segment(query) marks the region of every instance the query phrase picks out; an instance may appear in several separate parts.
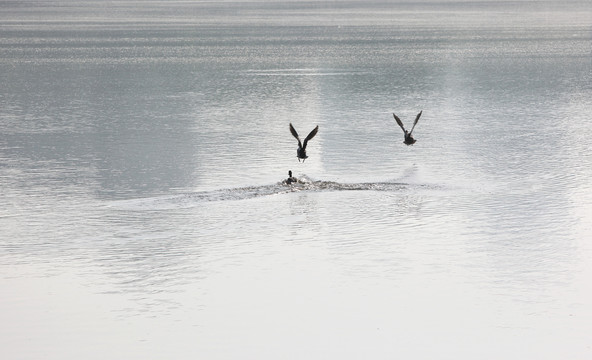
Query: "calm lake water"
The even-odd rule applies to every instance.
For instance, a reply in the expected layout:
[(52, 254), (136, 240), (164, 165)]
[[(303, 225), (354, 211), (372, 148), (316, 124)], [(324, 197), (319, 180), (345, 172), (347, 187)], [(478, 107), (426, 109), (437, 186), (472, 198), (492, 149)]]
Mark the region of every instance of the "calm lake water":
[[(592, 359), (592, 51), (592, 6), (589, 1), (330, 1), (255, 2), (111, 1), (0, 1), (0, 359)], [(319, 134), (308, 143), (308, 160), (299, 163), (289, 122), (304, 136), (318, 124)], [(414, 132), (417, 143), (407, 147), (391, 113), (397, 113), (409, 128), (420, 109), (424, 112)], [(289, 169), (307, 184), (283, 185)]]

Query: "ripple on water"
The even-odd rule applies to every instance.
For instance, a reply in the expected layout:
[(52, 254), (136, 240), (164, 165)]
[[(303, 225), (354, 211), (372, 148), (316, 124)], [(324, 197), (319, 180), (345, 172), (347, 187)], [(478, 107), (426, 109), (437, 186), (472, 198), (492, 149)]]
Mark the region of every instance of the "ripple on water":
[(285, 194), (295, 192), (321, 192), (344, 191), (375, 191), (394, 192), (411, 187), (425, 187), (429, 185), (408, 184), (400, 182), (375, 182), (343, 183), (331, 181), (313, 180), (303, 175), (297, 183), (287, 184), (283, 182), (267, 185), (242, 187), (238, 188), (229, 188), (157, 197), (114, 201), (113, 206), (117, 208), (129, 210), (155, 210), (184, 208), (196, 206), (205, 202), (245, 200), (269, 196)]

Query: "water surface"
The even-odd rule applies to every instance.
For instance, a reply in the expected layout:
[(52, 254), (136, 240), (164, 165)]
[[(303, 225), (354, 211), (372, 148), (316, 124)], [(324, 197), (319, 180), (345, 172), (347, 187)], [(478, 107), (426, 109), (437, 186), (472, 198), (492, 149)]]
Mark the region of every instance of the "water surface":
[[(592, 356), (592, 292), (590, 288), (592, 213), (591, 101), (590, 5), (585, 1), (444, 2), (272, 2), (73, 1), (0, 3), (0, 224), (2, 231), (0, 243), (0, 356), (12, 359), (197, 358), (325, 358), (583, 359)], [(303, 164), (296, 159), (296, 142), (287, 130), (290, 122), (303, 134), (320, 125)], [(408, 126), (420, 110), (424, 112), (414, 133), (418, 143), (407, 147), (391, 113), (396, 112)], [(307, 183), (293, 186), (281, 184), (290, 169)]]

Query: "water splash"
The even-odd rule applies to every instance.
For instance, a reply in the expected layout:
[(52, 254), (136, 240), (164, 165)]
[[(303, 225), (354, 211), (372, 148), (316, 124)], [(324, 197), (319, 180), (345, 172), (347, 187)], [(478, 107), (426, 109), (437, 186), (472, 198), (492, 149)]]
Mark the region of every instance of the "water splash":
[(333, 181), (313, 180), (303, 174), (296, 183), (288, 184), (282, 181), (275, 184), (234, 188), (230, 188), (156, 197), (115, 201), (112, 205), (118, 208), (132, 210), (174, 208), (183, 208), (197, 206), (205, 202), (232, 201), (237, 201), (286, 194), (296, 192), (319, 192), (342, 191), (379, 191), (394, 192), (405, 189), (411, 186), (418, 186), (400, 182), (376, 182), (342, 183)]

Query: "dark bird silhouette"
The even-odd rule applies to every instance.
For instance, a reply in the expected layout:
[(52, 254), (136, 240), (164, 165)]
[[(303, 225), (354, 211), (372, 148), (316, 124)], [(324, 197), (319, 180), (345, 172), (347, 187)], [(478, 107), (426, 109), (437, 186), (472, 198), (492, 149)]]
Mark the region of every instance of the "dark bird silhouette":
[(318, 130), (318, 125), (312, 130), (304, 140), (302, 143), (297, 132), (294, 128), (292, 124), (290, 122), (290, 131), (291, 133), (298, 141), (297, 157), (299, 161), (299, 163), (301, 158), (304, 163), (304, 160), (308, 157), (306, 154), (306, 147), (309, 140), (310, 140), (317, 134)]
[(298, 179), (292, 176), (292, 172), (290, 169), (288, 172), (289, 177), (285, 180), (283, 181), (287, 184), (290, 184), (298, 182)]
[(408, 132), (405, 128), (401, 120), (393, 113), (393, 115), (395, 119), (398, 124), (402, 129), (404, 132), (404, 143), (408, 145), (412, 145), (417, 141), (412, 137), (412, 133), (414, 129), (417, 124), (420, 117), (422, 115), (422, 111), (420, 111), (417, 115), (415, 119), (414, 123), (410, 131)]

